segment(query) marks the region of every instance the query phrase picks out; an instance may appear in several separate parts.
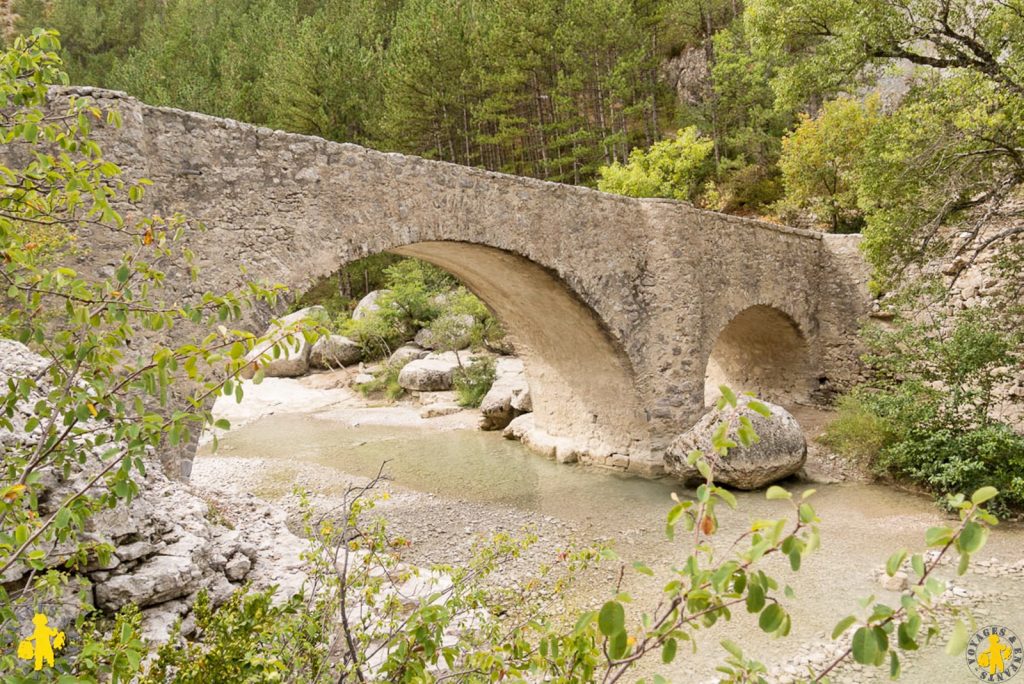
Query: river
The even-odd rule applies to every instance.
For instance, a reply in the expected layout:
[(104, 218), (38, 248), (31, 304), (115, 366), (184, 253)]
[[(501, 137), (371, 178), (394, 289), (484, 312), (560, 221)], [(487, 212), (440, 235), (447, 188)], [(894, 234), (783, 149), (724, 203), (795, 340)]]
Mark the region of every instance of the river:
[[(668, 570), (687, 553), (686, 541), (667, 542), (662, 531), (672, 492), (685, 497), (693, 493), (668, 480), (648, 480), (580, 466), (557, 465), (498, 435), (464, 428), (465, 423), (447, 423), (444, 430), (382, 419), (388, 409), (361, 411), (349, 402), (341, 409), (266, 415), (222, 436), (216, 454), (206, 445), (195, 463), (194, 482), (241, 489), (288, 505), (295, 484), (328, 497), (356, 478), (374, 476), (384, 461), (394, 499), (383, 509), (398, 530), (418, 544), (419, 561), (458, 562), (477, 533), (530, 526), (543, 540), (531, 563), (569, 542), (611, 541), (624, 561), (643, 560), (656, 570), (658, 583), (627, 571), (626, 588), (634, 593), (637, 606), (652, 605)], [(798, 574), (790, 571), (787, 564), (769, 562), (770, 572), (796, 589), (796, 597), (784, 602), (793, 617), (793, 633), (786, 639), (767, 639), (745, 613), (701, 636), (698, 654), (683, 653), (672, 668), (651, 667), (673, 682), (708, 681), (725, 654), (717, 642), (726, 637), (744, 645), (752, 655), (777, 668), (795, 668), (808, 656), (820, 653), (835, 622), (857, 609), (856, 599), (872, 594), (895, 604), (899, 594), (884, 590), (875, 575), (890, 553), (899, 548), (922, 549), (925, 529), (948, 520), (929, 499), (876, 484), (850, 483), (811, 485), (793, 482), (786, 486), (798, 493), (811, 486), (817, 491), (811, 499), (821, 517), (822, 549), (807, 558)], [(978, 558), (984, 565), (954, 581), (959, 602), (973, 607), (980, 624), (998, 623), (1024, 635), (1024, 530), (1018, 525), (1000, 525)], [(947, 657), (936, 643), (909, 659), (903, 682), (973, 681), (961, 657)], [(721, 527), (716, 538), (730, 541), (748, 527), (750, 519), (785, 515), (786, 503), (767, 501), (761, 492), (737, 493), (738, 511), (720, 507)], [(618, 567), (606, 567), (588, 578), (579, 598), (581, 603), (600, 603), (611, 594)], [(887, 680), (887, 672), (846, 667), (834, 681), (862, 682)], [(954, 579), (954, 573), (943, 568), (943, 579)]]

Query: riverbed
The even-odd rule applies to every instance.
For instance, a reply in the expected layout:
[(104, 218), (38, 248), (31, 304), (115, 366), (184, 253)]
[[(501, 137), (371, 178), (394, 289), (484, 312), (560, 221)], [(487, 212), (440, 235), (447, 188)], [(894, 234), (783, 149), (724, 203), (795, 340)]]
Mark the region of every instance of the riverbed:
[[(611, 543), (624, 561), (643, 560), (656, 571), (657, 582), (627, 571), (624, 586), (635, 594), (637, 606), (652, 606), (671, 566), (687, 554), (686, 540), (667, 541), (662, 530), (673, 492), (682, 497), (692, 493), (668, 480), (649, 480), (576, 465), (560, 465), (529, 452), (517, 442), (473, 429), (472, 411), (424, 421), (415, 406), (372, 406), (343, 388), (280, 380), (252, 393), (243, 405), (217, 407), (239, 427), (221, 435), (216, 454), (206, 444), (195, 464), (192, 482), (254, 493), (295, 511), (295, 486), (313, 493), (315, 503), (327, 506), (351, 484), (363, 482), (384, 467), (390, 499), (380, 507), (393, 529), (412, 541), (409, 560), (419, 563), (457, 563), (467, 558), (477, 537), (497, 531), (537, 533), (540, 540), (520, 563), (520, 572), (552, 559), (569, 544)], [(823, 485), (793, 481), (785, 485), (797, 493), (814, 487), (812, 500), (821, 518), (822, 549), (806, 559), (799, 573), (790, 572), (788, 564), (768, 563), (769, 572), (796, 589), (796, 596), (784, 603), (793, 616), (793, 633), (783, 640), (766, 638), (746, 614), (701, 635), (698, 654), (683, 653), (672, 668), (648, 667), (676, 683), (714, 680), (714, 666), (725, 658), (718, 641), (724, 637), (743, 644), (750, 654), (772, 667), (777, 682), (798, 676), (807, 660), (827, 653), (827, 634), (839, 619), (857, 609), (856, 599), (872, 595), (896, 604), (899, 595), (882, 587), (876, 574), (890, 553), (899, 548), (921, 549), (925, 529), (947, 519), (928, 498), (857, 480)], [(999, 623), (1024, 635), (1024, 528), (1005, 524), (994, 531), (974, 570), (955, 580), (950, 602), (972, 608), (980, 624)], [(947, 657), (938, 643), (919, 652), (906, 664), (903, 682), (973, 681), (961, 657)], [(738, 511), (720, 508), (721, 526), (716, 538), (729, 541), (748, 528), (750, 519), (785, 515), (785, 503), (766, 501), (762, 492), (737, 493)], [(604, 602), (613, 592), (619, 564), (607, 563), (588, 575), (576, 598), (581, 605)], [(888, 673), (855, 666), (842, 669), (834, 681), (886, 681)], [(955, 574), (943, 568), (944, 580)]]

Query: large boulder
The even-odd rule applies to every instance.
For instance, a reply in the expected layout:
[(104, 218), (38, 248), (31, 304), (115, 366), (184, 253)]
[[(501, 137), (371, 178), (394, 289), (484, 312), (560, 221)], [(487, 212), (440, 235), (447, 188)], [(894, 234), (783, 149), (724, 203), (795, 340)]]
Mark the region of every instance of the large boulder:
[(740, 397), (735, 412), (740, 416), (748, 416), (760, 440), (750, 446), (733, 448), (725, 458), (715, 455), (710, 444), (712, 436), (725, 416), (716, 410), (709, 411), (692, 427), (673, 441), (666, 452), (666, 468), (673, 475), (686, 482), (703, 480), (696, 468), (687, 463), (688, 453), (700, 449), (713, 467), (715, 481), (719, 484), (745, 490), (758, 489), (798, 472), (806, 460), (807, 446), (801, 427), (790, 413), (780, 406), (766, 402), (761, 402), (771, 410), (771, 417), (763, 416), (747, 407), (747, 397)]
[(309, 359), (309, 366), (318, 369), (334, 369), (355, 364), (363, 359), (363, 350), (357, 343), (347, 337), (340, 335), (325, 335), (316, 341), (311, 348)]
[(490, 389), (481, 401), (480, 408), (482, 415), (480, 426), (481, 430), (502, 430), (519, 414), (513, 405), (520, 396), (528, 393), (522, 360), (511, 357), (497, 359), (495, 367), (495, 380)]
[[(311, 306), (279, 318), (268, 327), (264, 334), (268, 339), (255, 347), (246, 357), (246, 361), (254, 361), (267, 352), (269, 357), (258, 362), (266, 377), (298, 377), (306, 374), (309, 370), (309, 362), (312, 346), (304, 340), (300, 334), (291, 335), (291, 341), (285, 340), (282, 345), (281, 354), (273, 359), (271, 350), (275, 341), (281, 338), (285, 331), (306, 319), (314, 319), (327, 315), (323, 306)], [(246, 379), (252, 378), (256, 371), (255, 364), (249, 364), (239, 374)]]
[(389, 290), (374, 290), (369, 293), (360, 300), (354, 310), (351, 316), (353, 320), (362, 320), (372, 313), (379, 310), (380, 306), (378, 300), (381, 296), (389, 292)]
[(433, 350), (441, 347), (460, 350), (469, 347), (472, 341), (472, 331), (476, 319), (470, 314), (453, 314), (449, 313), (441, 316), (433, 321), (429, 327), (418, 330), (413, 341), (422, 348)]
[(424, 358), (409, 362), (400, 371), (398, 381), (400, 386), (407, 390), (424, 392), (443, 391), (452, 389), (454, 373), (459, 366), (454, 353), (432, 354)]

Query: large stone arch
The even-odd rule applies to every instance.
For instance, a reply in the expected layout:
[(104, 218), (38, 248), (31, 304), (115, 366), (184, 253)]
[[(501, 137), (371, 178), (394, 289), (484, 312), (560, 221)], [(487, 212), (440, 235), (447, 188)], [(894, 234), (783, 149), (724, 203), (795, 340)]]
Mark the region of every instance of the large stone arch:
[[(187, 237), (204, 280), (194, 284), (183, 270), (169, 272), (170, 294), (187, 298), (204, 289), (225, 290), (249, 277), (283, 284), (299, 292), (349, 262), (378, 252), (393, 251), (430, 260), (459, 276), (513, 327), (518, 327), (530, 377), (537, 386), (538, 423), (550, 436), (570, 441), (589, 462), (650, 474), (661, 472), (663, 448), (704, 412), (704, 369), (718, 335), (733, 318), (753, 305), (772, 306), (788, 314), (801, 330), (816, 366), (838, 390), (858, 379), (857, 320), (867, 310), (866, 269), (857, 252), (857, 236), (833, 236), (704, 211), (680, 202), (636, 199), (362, 148), (172, 109), (150, 107), (117, 92), (76, 89), (121, 112), (124, 125), (118, 129), (100, 127), (96, 134), (107, 155), (131, 176), (153, 180), (143, 205), (125, 212), (185, 213), (207, 227)], [(82, 236), (91, 249), (78, 266), (82, 272), (107, 270), (124, 244), (101, 233)], [(262, 323), (254, 316), (246, 322), (256, 330)], [(179, 327), (171, 335), (195, 333)]]
[(489, 307), (511, 333), (518, 355), (522, 358), (531, 390), (535, 428), (549, 435), (567, 439), (579, 449), (584, 460), (606, 459), (614, 455), (638, 454), (630, 441), (648, 430), (636, 393), (637, 380), (628, 357), (597, 315), (556, 274), (527, 259), (499, 249), (466, 242), (434, 241), (409, 244), (390, 251), (428, 261), (454, 274)]

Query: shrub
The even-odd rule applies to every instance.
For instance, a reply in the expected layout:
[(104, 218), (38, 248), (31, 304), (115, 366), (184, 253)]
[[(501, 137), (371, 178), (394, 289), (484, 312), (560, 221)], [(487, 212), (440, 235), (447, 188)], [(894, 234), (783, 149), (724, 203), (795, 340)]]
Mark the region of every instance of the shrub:
[(495, 360), (491, 357), (476, 357), (467, 366), (462, 366), (456, 370), (453, 383), (458, 398), (458, 402), (461, 406), (474, 408), (479, 407), (482, 400), (492, 386), (495, 379)]
[(398, 381), (399, 375), (406, 362), (385, 363), (385, 364), (374, 373), (374, 377), (372, 381), (358, 385), (358, 391), (365, 396), (383, 395), (389, 401), (396, 401), (404, 395), (405, 391)]
[(906, 437), (882, 449), (876, 463), (876, 468), (880, 471), (910, 480), (938, 493), (969, 491), (984, 486), (994, 486), (1003, 494), (994, 505), (995, 510), (1024, 509), (1024, 437), (1003, 424), (994, 423), (967, 430), (943, 429), (914, 429)]
[(876, 413), (869, 402), (854, 393), (842, 397), (838, 402), (836, 418), (828, 425), (820, 441), (847, 458), (865, 464), (873, 464), (882, 449), (893, 441), (894, 435), (888, 421)]
[(636, 148), (630, 153), (628, 165), (617, 162), (599, 169), (598, 188), (603, 191), (634, 197), (657, 197), (690, 201), (696, 198), (713, 169), (712, 153), (715, 143), (700, 134), (694, 125), (677, 131), (676, 137), (657, 142), (648, 149)]

